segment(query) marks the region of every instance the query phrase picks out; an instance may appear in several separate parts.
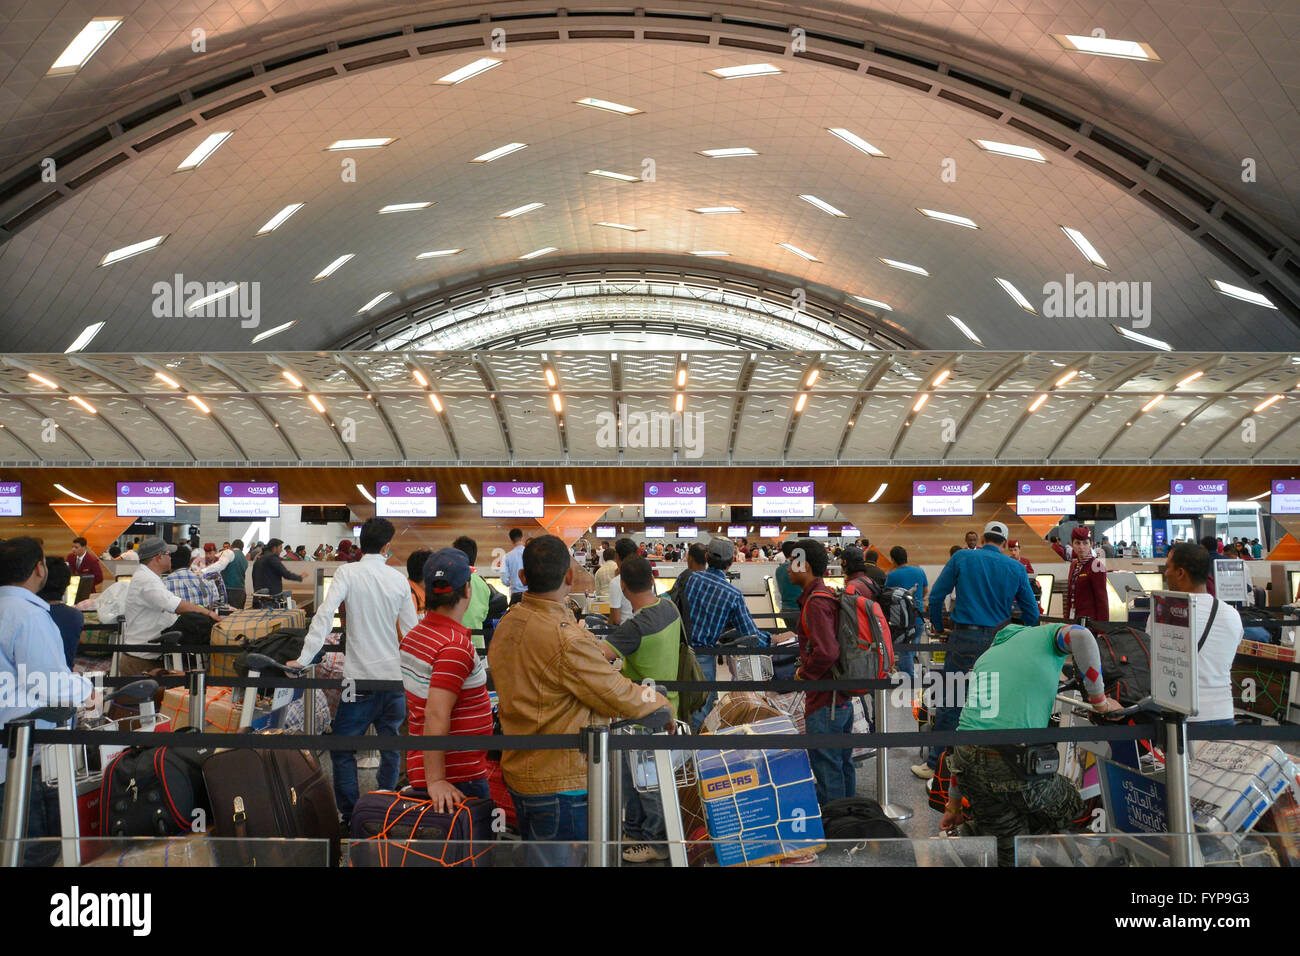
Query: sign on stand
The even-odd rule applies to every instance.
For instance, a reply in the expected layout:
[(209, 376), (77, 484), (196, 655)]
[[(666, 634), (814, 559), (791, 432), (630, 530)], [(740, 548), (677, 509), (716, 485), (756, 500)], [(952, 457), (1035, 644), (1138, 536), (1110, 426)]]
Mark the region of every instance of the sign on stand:
[(1214, 562), (1215, 580), (1215, 595), (1222, 601), (1243, 603), (1247, 601), (1247, 574), (1244, 559), (1221, 559)]
[(1189, 594), (1156, 590), (1152, 593), (1151, 644), (1151, 683), (1154, 702), (1166, 710), (1190, 716), (1198, 714), (1196, 639), (1193, 635), (1199, 634), (1196, 607)]

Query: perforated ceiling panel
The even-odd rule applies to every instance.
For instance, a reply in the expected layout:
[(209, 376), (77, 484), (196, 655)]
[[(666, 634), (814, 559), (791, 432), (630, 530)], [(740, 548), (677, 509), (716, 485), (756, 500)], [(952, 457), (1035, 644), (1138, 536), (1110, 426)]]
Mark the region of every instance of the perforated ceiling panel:
[(842, 457), (851, 460), (886, 460), (894, 437), (911, 407), (910, 399), (881, 395), (872, 395), (867, 400), (856, 419)]

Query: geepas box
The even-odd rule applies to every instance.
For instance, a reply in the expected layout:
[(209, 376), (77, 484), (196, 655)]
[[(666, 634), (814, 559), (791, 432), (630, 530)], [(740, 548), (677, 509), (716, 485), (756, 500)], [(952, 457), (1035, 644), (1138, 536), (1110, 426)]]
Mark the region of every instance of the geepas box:
[[(825, 848), (824, 833), (808, 755), (805, 750), (781, 749), (700, 750), (697, 759), (699, 787), (708, 827), (718, 861), (723, 866), (752, 865)], [(776, 717), (721, 730), (718, 735), (735, 738), (761, 734), (796, 734), (795, 726), (788, 717)]]

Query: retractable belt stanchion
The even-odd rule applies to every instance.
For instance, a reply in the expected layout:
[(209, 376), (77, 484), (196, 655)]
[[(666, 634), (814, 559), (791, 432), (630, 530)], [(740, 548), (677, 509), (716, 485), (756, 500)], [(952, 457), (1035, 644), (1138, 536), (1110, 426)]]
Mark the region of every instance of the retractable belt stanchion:
[(190, 696), (188, 718), (190, 726), (202, 732), (205, 728), (206, 682), (205, 672), (200, 668), (187, 672), (188, 686)]
[(604, 724), (582, 728), (588, 764), (588, 841), (589, 845), (587, 865), (591, 867), (608, 867), (607, 849), (609, 829), (609, 792), (610, 788), (609, 727)]
[[(876, 755), (876, 774), (877, 800), (888, 819), (899, 821), (910, 819), (914, 812), (909, 808), (890, 803), (889, 796), (888, 763), (888, 748), (878, 747)], [(873, 692), (873, 705), (875, 713), (875, 731), (881, 734), (888, 733), (888, 713), (889, 709), (888, 690), (876, 688)]]
[(1186, 719), (1182, 714), (1165, 713), (1162, 717), (1165, 733), (1166, 790), (1168, 828), (1173, 840), (1172, 861), (1175, 866), (1200, 866), (1201, 861), (1194, 833), (1194, 822), (1190, 803), (1189, 782), (1189, 756), (1187, 748)]
[(4, 841), (0, 855), (0, 865), (7, 867), (20, 867), (23, 856), (23, 842), (27, 831), (32, 768), (32, 737), (33, 721), (29, 719), (17, 719), (5, 725), (6, 746), (8, 753), (3, 811), (0, 821), (0, 840)]
[[(308, 736), (313, 736), (317, 735), (316, 717), (314, 706), (316, 698), (316, 690), (311, 688), (304, 688), (303, 693), (304, 715), (303, 733)], [(303, 670), (303, 676), (315, 679), (316, 673), (315, 665), (311, 665)]]
[(621, 866), (622, 812), (623, 799), (622, 788), (622, 773), (623, 761), (630, 757), (618, 750), (610, 750), (608, 756), (606, 813), (608, 842), (606, 851), (608, 860), (607, 865), (616, 867)]

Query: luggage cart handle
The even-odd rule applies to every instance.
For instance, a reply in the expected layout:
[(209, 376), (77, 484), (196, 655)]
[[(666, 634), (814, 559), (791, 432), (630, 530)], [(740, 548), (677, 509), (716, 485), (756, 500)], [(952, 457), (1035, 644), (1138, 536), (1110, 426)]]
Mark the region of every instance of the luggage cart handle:
[(139, 702), (152, 699), (158, 690), (159, 685), (157, 681), (151, 678), (142, 678), (123, 685), (106, 697), (106, 701), (113, 701), (124, 699)]
[(280, 662), (266, 655), (255, 653), (248, 653), (246, 659), (246, 664), (250, 673), (261, 673), (267, 671), (277, 671), (287, 676), (298, 676), (306, 669), (301, 667), (294, 668)]
[(662, 731), (671, 723), (672, 717), (671, 707), (664, 707), (644, 716), (615, 722), (610, 725), (611, 732), (636, 726), (644, 727), (656, 731)]

